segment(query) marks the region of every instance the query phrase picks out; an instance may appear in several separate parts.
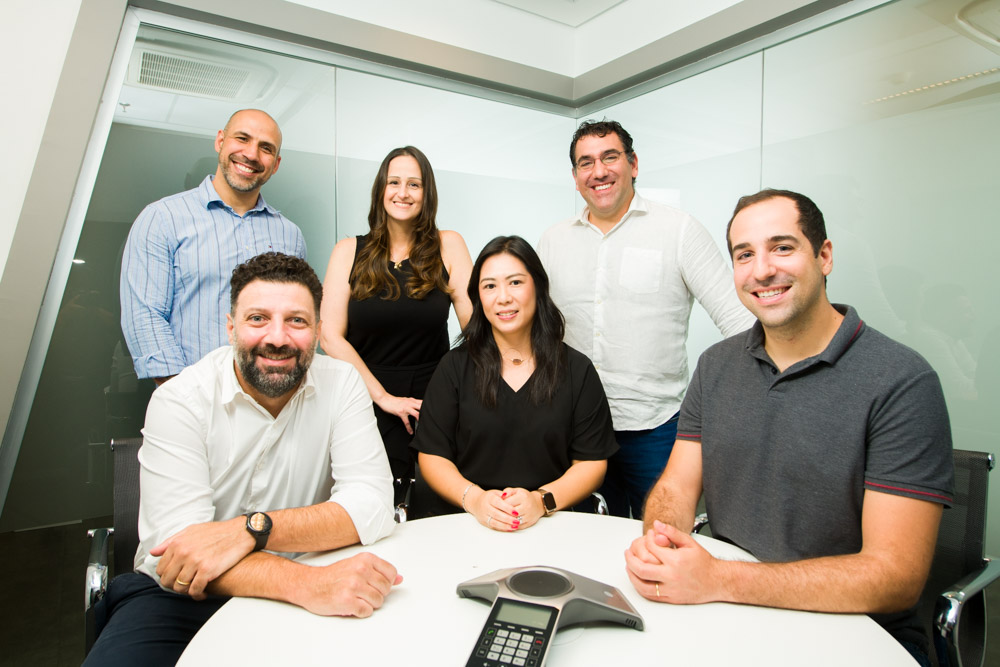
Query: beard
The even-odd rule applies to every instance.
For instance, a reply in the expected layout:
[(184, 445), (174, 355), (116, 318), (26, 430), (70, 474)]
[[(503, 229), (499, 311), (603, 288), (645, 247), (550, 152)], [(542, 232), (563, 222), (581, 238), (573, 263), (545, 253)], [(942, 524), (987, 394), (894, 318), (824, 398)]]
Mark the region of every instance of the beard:
[[(290, 392), (299, 385), (310, 365), (314, 355), (314, 349), (304, 350), (289, 346), (276, 347), (269, 343), (251, 348), (236, 345), (235, 356), (243, 379), (253, 388), (269, 398), (276, 398)], [(256, 363), (258, 357), (277, 359), (288, 358), (295, 354), (295, 365), (289, 369), (262, 370)]]
[(263, 172), (263, 166), (259, 162), (247, 160), (245, 161), (239, 160), (240, 163), (250, 167), (258, 173), (251, 175), (243, 175), (234, 171), (230, 162), (229, 155), (224, 158), (220, 156), (219, 163), (221, 167), (223, 176), (226, 182), (232, 190), (239, 192), (251, 192), (258, 189), (264, 185), (269, 177)]

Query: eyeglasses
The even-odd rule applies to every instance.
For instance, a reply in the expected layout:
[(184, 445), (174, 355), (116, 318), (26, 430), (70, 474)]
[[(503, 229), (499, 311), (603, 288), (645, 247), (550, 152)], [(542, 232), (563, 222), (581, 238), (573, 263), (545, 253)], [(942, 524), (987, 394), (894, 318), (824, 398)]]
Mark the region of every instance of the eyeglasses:
[[(625, 153), (616, 150), (612, 150), (604, 153), (599, 159), (606, 166), (611, 166), (617, 163)], [(586, 172), (594, 168), (596, 161), (591, 157), (587, 156), (579, 159), (575, 164), (576, 170)]]

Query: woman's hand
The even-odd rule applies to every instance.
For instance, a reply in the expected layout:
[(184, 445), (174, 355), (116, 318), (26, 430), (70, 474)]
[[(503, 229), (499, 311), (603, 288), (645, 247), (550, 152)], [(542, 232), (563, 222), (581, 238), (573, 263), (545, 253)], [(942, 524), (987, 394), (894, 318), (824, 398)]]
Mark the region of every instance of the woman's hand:
[(520, 520), (518, 528), (523, 529), (533, 526), (545, 513), (541, 495), (522, 488), (505, 488), (500, 496), (512, 506), (516, 515)]
[(410, 397), (399, 397), (386, 393), (382, 397), (375, 401), (375, 402), (384, 412), (395, 415), (401, 419), (408, 433), (412, 436), (413, 430), (410, 421), (410, 417), (419, 421), (419, 412), (422, 404), (422, 400)]
[(468, 493), (470, 497), (474, 491), (478, 491), (478, 495), (467, 499), (466, 506), (469, 512), (483, 525), (494, 530), (505, 532), (512, 532), (521, 527), (521, 520), (518, 510), (505, 499), (504, 493), (498, 490), (482, 490), (476, 487)]

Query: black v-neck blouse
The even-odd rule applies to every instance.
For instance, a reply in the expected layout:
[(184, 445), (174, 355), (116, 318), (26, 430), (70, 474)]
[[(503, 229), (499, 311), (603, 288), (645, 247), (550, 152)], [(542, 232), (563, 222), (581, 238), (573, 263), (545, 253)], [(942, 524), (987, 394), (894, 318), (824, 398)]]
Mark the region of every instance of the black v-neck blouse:
[(454, 462), (464, 476), (484, 489), (519, 487), (532, 490), (561, 477), (575, 460), (605, 460), (617, 450), (608, 403), (598, 375), (589, 359), (569, 346), (563, 345), (567, 360), (564, 377), (550, 405), (534, 406), (529, 397), (533, 376), (516, 392), (502, 381), (496, 408), (485, 408), (475, 392), (475, 368), (464, 346), (449, 352), (441, 361), (430, 382), (425, 395), (418, 427), (412, 446), (421, 452), (441, 456)]

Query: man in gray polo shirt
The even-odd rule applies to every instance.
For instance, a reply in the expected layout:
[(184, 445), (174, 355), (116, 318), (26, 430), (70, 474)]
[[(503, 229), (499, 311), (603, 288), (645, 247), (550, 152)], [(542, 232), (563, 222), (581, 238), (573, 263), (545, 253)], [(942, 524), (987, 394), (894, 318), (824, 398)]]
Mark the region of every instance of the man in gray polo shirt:
[[(814, 611), (868, 613), (920, 660), (927, 660), (927, 639), (913, 611), (931, 566), (942, 506), (950, 504), (953, 482), (950, 426), (939, 379), (922, 356), (865, 325), (853, 308), (829, 303), (825, 281), (834, 262), (821, 211), (805, 195), (768, 189), (741, 199), (729, 224), (728, 239), (738, 296), (759, 320), (750, 331), (715, 345), (702, 355), (681, 409), (676, 446), (665, 471), (650, 493), (645, 509), (645, 533), (625, 552), (629, 577), (639, 593), (652, 600), (676, 603), (725, 601)], [(715, 537), (734, 543), (764, 562), (755, 564), (715, 560), (688, 535), (702, 491)]]

